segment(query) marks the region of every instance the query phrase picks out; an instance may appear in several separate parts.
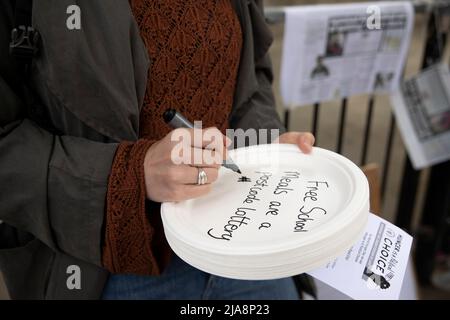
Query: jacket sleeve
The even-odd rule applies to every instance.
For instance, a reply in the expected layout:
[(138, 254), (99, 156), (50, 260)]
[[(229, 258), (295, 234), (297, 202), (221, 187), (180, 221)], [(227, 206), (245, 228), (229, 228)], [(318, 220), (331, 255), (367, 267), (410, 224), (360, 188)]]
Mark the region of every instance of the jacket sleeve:
[[(253, 50), (250, 54), (255, 57), (254, 62), (249, 71), (250, 65), (242, 66), (242, 68), (248, 69), (244, 71), (255, 75), (250, 77), (250, 82), (255, 82), (254, 87), (254, 92), (251, 97), (235, 110), (230, 120), (231, 127), (236, 129), (239, 128), (246, 130), (251, 128), (258, 129), (268, 129), (268, 143), (272, 140), (270, 133), (270, 129), (279, 129), (281, 134), (286, 131), (281, 121), (276, 108), (276, 104), (273, 89), (273, 72), (271, 59), (268, 50), (273, 40), (273, 36), (264, 18), (263, 4), (263, 0), (257, 0), (250, 3), (250, 14), (252, 22), (251, 30), (252, 34), (246, 41), (252, 38), (252, 42)], [(248, 82), (243, 85), (248, 86)]]
[(154, 246), (157, 242), (160, 230), (154, 228), (150, 220), (159, 214), (159, 208), (151, 211), (147, 203), (144, 169), (143, 165), (146, 152), (156, 140), (141, 139), (136, 142), (125, 142), (120, 144), (113, 163), (109, 180), (106, 205), (105, 239), (103, 250), (103, 266), (113, 274), (159, 275), (162, 269), (161, 260), (154, 251)]
[(261, 60), (256, 63), (256, 69), (257, 89), (253, 95), (243, 107), (240, 113), (236, 114), (234, 127), (245, 129), (253, 128), (258, 129), (279, 129), (281, 134), (286, 131), (284, 126), (280, 119), (279, 115), (276, 109), (276, 103), (273, 90), (273, 77), (271, 59), (268, 53)]

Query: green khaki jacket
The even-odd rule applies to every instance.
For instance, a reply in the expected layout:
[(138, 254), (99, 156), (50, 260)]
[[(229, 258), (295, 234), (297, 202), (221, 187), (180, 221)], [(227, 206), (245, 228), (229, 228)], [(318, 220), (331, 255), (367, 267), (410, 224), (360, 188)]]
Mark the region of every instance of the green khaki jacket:
[[(34, 0), (32, 23), (42, 36), (40, 54), (33, 62), (29, 80), (34, 93), (32, 103), (26, 103), (22, 90), (24, 78), (8, 51), (14, 15), (14, 0), (2, 0), (0, 6), (0, 221), (0, 268), (12, 299), (99, 299), (109, 274), (101, 265), (101, 254), (105, 214), (105, 199), (110, 169), (119, 141), (137, 141), (140, 109), (143, 103), (150, 61), (127, 0), (79, 0), (75, 2), (81, 9), (82, 30), (70, 30), (66, 27), (67, 9), (74, 0)], [(272, 88), (271, 64), (267, 53), (272, 41), (272, 35), (265, 21), (261, 0), (231, 0), (241, 23), (244, 41), (233, 108), (230, 120), (230, 128), (283, 129), (276, 110)], [(67, 285), (73, 264), (81, 270), (81, 290)], [(47, 121), (36, 121), (35, 113)]]

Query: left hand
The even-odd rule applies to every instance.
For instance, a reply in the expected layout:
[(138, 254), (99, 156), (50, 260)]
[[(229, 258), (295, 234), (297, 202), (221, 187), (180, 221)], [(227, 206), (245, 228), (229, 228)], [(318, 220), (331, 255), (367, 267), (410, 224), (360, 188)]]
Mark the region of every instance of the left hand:
[(315, 138), (311, 133), (303, 132), (289, 132), (282, 134), (275, 142), (275, 143), (286, 144), (294, 144), (298, 146), (302, 152), (306, 153), (306, 154), (310, 153), (315, 142)]

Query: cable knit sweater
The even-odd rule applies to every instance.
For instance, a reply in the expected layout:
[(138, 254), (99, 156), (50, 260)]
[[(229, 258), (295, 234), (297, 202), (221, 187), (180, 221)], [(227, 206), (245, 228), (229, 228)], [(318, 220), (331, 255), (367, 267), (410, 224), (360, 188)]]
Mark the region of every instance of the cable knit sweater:
[(140, 139), (136, 142), (122, 142), (119, 146), (113, 163), (108, 187), (105, 238), (103, 252), (103, 266), (113, 273), (128, 273), (148, 275), (158, 275), (167, 263), (171, 253), (165, 239), (160, 218), (160, 205), (146, 200), (143, 163), (146, 152), (153, 143), (162, 138), (172, 130), (162, 121), (162, 114), (168, 108), (176, 109), (185, 115), (190, 121), (203, 120), (203, 127), (215, 126), (224, 131), (227, 127), (233, 99), (242, 43), (242, 36), (239, 22), (229, 0), (130, 0), (130, 5), (139, 27), (151, 61), (146, 95), (140, 116)]

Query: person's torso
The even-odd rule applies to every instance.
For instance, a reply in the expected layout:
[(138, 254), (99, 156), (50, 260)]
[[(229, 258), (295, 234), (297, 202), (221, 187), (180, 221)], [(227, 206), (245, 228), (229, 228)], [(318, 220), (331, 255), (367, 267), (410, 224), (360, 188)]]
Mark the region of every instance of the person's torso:
[(151, 139), (162, 139), (171, 129), (161, 120), (165, 109), (172, 108), (184, 114), (191, 121), (202, 121), (202, 127), (217, 127), (223, 130), (227, 128), (233, 101), (242, 43), (242, 36), (239, 21), (232, 7), (230, 0), (131, 0), (130, 4), (151, 61), (146, 94), (140, 116), (140, 136)]
[[(33, 26), (41, 33), (42, 41), (39, 55), (34, 61), (32, 80), (36, 94), (49, 115), (51, 123), (61, 134), (109, 143), (138, 139), (140, 116), (146, 89), (148, 70), (151, 66), (148, 53), (127, 0), (78, 0), (77, 4), (81, 10), (81, 30), (67, 29), (65, 16), (68, 20), (67, 8), (74, 3), (70, 0), (35, 1), (33, 7)], [(8, 258), (11, 262), (5, 268), (11, 272), (10, 285), (16, 289), (15, 298), (44, 298), (48, 299), (77, 298), (92, 299), (100, 296), (108, 273), (103, 269), (60, 252), (54, 252), (37, 239), (25, 248), (14, 248)], [(255, 63), (265, 55), (271, 43), (271, 34), (264, 21), (264, 16), (259, 6), (259, 0), (231, 0), (241, 26), (243, 43), (240, 55), (240, 63), (234, 94), (233, 113), (239, 113), (258, 90)], [(77, 264), (84, 271), (82, 291), (70, 290), (66, 287), (66, 265)], [(34, 264), (23, 264), (19, 270), (14, 262), (22, 261), (21, 254), (37, 258), (41, 251), (40, 264), (45, 270), (36, 269)], [(202, 115), (201, 120), (209, 121), (208, 116)], [(21, 279), (26, 279), (27, 286), (23, 287)], [(38, 284), (46, 282), (45, 287)]]

